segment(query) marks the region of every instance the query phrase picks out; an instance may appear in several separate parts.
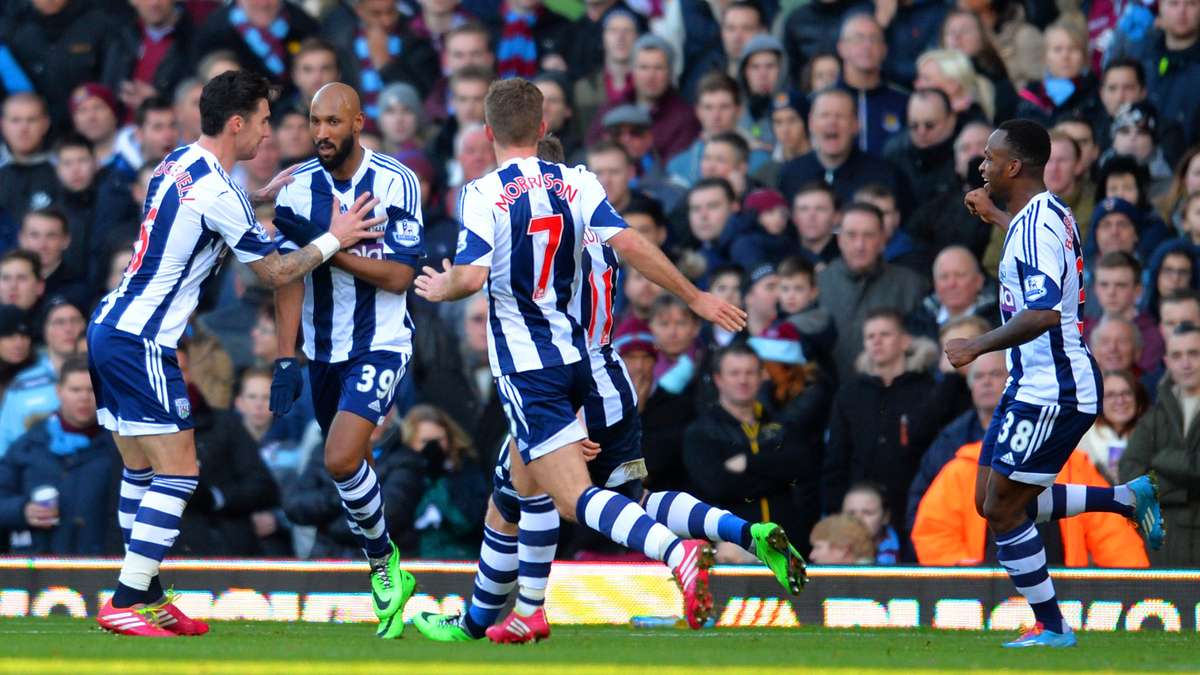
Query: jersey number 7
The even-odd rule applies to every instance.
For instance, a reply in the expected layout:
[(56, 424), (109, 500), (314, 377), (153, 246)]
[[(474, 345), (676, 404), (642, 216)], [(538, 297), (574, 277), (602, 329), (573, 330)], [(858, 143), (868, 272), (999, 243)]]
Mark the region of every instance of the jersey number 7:
[(548, 233), (548, 238), (538, 279), (533, 295), (533, 300), (537, 301), (544, 297), (551, 275), (553, 262), (561, 241), (562, 230), (564, 226), (562, 214), (552, 214), (554, 215), (534, 217), (530, 221), (527, 232), (531, 236), (543, 232)]

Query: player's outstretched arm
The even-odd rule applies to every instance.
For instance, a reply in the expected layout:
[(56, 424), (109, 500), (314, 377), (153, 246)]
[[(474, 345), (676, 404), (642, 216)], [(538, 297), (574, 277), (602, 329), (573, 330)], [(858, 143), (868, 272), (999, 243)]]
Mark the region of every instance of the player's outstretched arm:
[(732, 332), (737, 332), (745, 328), (747, 315), (744, 311), (706, 292), (701, 291), (678, 270), (658, 247), (652, 244), (636, 231), (628, 228), (611, 237), (607, 242), (621, 257), (650, 280), (685, 301), (697, 315)]
[(983, 354), (1017, 346), (1031, 341), (1062, 321), (1059, 310), (1043, 309), (1024, 309), (1002, 326), (973, 339), (956, 338), (948, 341), (944, 350), (948, 359), (956, 368), (967, 365)]
[(442, 272), (428, 266), (423, 267), (422, 274), (414, 280), (417, 295), (431, 302), (453, 301), (469, 297), (482, 289), (488, 278), (490, 268), (478, 265), (453, 265), (449, 259), (444, 259)]
[(377, 239), (384, 236), (384, 230), (372, 231), (372, 228), (386, 221), (386, 216), (370, 217), (379, 200), (364, 192), (346, 212), (341, 212), (338, 198), (333, 198), (332, 213), (329, 230), (299, 250), (283, 255), (274, 253), (248, 264), (253, 271), (273, 289), (300, 278), (329, 259), (341, 249), (365, 239)]

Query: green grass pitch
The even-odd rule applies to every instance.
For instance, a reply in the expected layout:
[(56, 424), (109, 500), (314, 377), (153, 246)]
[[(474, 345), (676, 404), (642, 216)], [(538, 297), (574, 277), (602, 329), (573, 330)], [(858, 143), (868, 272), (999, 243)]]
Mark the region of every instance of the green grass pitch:
[(374, 638), (372, 625), (245, 622), (217, 622), (208, 637), (153, 640), (117, 637), (100, 631), (91, 620), (56, 618), (0, 619), (0, 673), (136, 674), (182, 672), (263, 675), (279, 673), (335, 673), (339, 675), (391, 673), (510, 673), (526, 675), (613, 673), (693, 673), (900, 672), (978, 670), (1014, 672), (1200, 672), (1200, 637), (1190, 633), (1080, 634), (1080, 646), (1070, 650), (1003, 650), (999, 645), (1009, 634), (923, 630), (885, 630), (733, 628), (695, 632), (671, 629), (644, 630), (618, 626), (555, 626), (551, 640), (534, 645), (494, 645), (484, 642), (443, 644), (430, 642), (409, 626), (402, 640), (382, 641)]

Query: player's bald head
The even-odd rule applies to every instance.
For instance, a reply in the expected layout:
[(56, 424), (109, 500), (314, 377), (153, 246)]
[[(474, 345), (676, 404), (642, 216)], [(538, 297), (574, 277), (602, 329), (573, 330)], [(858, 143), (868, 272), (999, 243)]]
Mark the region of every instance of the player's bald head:
[(361, 113), (361, 100), (354, 88), (340, 82), (333, 82), (323, 86), (314, 95), (310, 107), (311, 114), (317, 116), (325, 116), (331, 114), (338, 114), (351, 118)]

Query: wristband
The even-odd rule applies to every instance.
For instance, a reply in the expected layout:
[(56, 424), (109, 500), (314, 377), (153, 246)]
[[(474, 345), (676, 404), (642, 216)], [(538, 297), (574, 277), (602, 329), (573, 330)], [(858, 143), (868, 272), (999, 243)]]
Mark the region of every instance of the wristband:
[(340, 242), (336, 236), (331, 233), (327, 232), (309, 242), (316, 246), (321, 253), (324, 261), (328, 261), (335, 254), (341, 249)]

